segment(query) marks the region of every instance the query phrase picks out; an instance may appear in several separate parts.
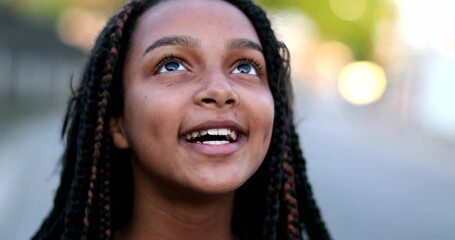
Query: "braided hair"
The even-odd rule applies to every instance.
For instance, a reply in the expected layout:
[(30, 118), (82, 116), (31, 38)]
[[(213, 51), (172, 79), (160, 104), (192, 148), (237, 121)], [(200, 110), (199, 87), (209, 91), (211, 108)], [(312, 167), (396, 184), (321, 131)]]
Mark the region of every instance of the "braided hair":
[[(124, 159), (130, 159), (131, 153), (127, 150), (120, 150), (114, 146), (108, 123), (112, 117), (122, 116), (123, 110), (123, 67), (137, 20), (144, 12), (163, 0), (132, 0), (124, 5), (118, 14), (112, 17), (100, 34), (91, 53), (83, 74), (81, 84), (70, 100), (61, 136), (66, 136), (66, 148), (62, 157), (63, 165), (60, 184), (54, 200), (54, 207), (32, 239), (112, 239), (113, 232), (127, 223), (132, 211), (132, 182), (131, 163)], [(316, 205), (306, 173), (305, 162), (303, 157), (293, 119), (292, 104), (292, 92), (290, 81), (289, 53), (286, 47), (276, 39), (270, 23), (265, 12), (250, 0), (224, 0), (236, 7), (246, 15), (252, 23), (260, 39), (266, 63), (269, 85), (274, 101), (274, 122), (271, 143), (265, 159), (256, 173), (242, 186), (236, 191), (232, 224), (232, 232), (241, 239), (331, 239)]]

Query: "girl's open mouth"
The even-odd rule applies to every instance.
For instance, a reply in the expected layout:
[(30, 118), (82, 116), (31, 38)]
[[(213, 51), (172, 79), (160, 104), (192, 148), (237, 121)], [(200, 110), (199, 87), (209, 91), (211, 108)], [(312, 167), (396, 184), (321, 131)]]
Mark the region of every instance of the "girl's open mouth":
[(236, 142), (239, 133), (235, 130), (227, 128), (214, 128), (210, 129), (197, 131), (192, 131), (191, 133), (187, 133), (185, 136), (185, 140), (190, 143), (196, 143), (212, 145), (218, 145), (232, 143)]

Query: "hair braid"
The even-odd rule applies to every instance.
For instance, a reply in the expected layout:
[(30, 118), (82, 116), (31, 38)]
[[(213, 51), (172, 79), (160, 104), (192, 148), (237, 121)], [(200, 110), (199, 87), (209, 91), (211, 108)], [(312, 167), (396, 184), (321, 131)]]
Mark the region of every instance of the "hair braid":
[(285, 182), (284, 180), (284, 185), (282, 197), (286, 205), (287, 216), (286, 220), (287, 226), (287, 231), (288, 239), (292, 240), (297, 239), (301, 239), (300, 236), (299, 215), (298, 212), (298, 202), (296, 198), (295, 181), (294, 179), (295, 177), (294, 167), (292, 165), (292, 150), (288, 146), (283, 158), (282, 163), (282, 167), (285, 173), (284, 176)]
[[(83, 148), (81, 144), (86, 137), (85, 131), (88, 124), (82, 123), (81, 119), (87, 120), (88, 105), (92, 102), (90, 97), (94, 83), (89, 81), (95, 69), (99, 65), (100, 59), (100, 54), (96, 53), (88, 62), (83, 77), (83, 81), (81, 85), (87, 87), (81, 87), (70, 99), (66, 116), (62, 130), (62, 138), (67, 131), (66, 142), (67, 147), (62, 157), (62, 167), (61, 182), (54, 200), (54, 207), (49, 215), (35, 235), (32, 239), (51, 239), (60, 238), (59, 234), (66, 230), (63, 222), (68, 222), (72, 218), (67, 216), (73, 207), (79, 205), (70, 205), (74, 201), (70, 200), (75, 194), (74, 186), (78, 186), (81, 179), (80, 175), (81, 169), (86, 167), (80, 165), (80, 157), (77, 156)], [(103, 42), (100, 37), (97, 42), (98, 46)]]
[(286, 144), (286, 148), (282, 159), (281, 166), (284, 172), (283, 181), (284, 181), (283, 186), (282, 196), (285, 207), (284, 212), (288, 215), (285, 217), (286, 227), (285, 231), (288, 239), (301, 239), (303, 240), (308, 239), (304, 223), (300, 221), (299, 214), (299, 210), (295, 180), (296, 175), (295, 170), (295, 159), (293, 155), (290, 134), (293, 122), (292, 108), (293, 102), (293, 93), (292, 86), (290, 82), (290, 55), (288, 49), (284, 43), (279, 42), (279, 46), (278, 50), (283, 60), (281, 69), (282, 71), (281, 76), (284, 76), (288, 81), (284, 82), (284, 86), (281, 85), (280, 87), (286, 95), (283, 105), (287, 109), (286, 120), (286, 135), (284, 136)]
[[(110, 201), (110, 159), (106, 156), (110, 156), (110, 148), (111, 144), (109, 134), (105, 134), (105, 141), (109, 143), (106, 144), (104, 157), (101, 166), (100, 191), (99, 195), (100, 221), (99, 237), (104, 236), (108, 239), (112, 235), (110, 210), (111, 206)], [(113, 79), (115, 62), (117, 61), (120, 45), (120, 39), (122, 38), (125, 24), (128, 20), (130, 14), (132, 13), (134, 6), (137, 2), (134, 2), (125, 6), (122, 12), (120, 12), (117, 22), (118, 30), (111, 35), (111, 39), (112, 47), (110, 52), (110, 56), (115, 59), (113, 62), (106, 62), (105, 72), (105, 76), (102, 81), (103, 97), (103, 103), (109, 99), (109, 90)], [(99, 109), (105, 111), (108, 106), (104, 106), (104, 109)]]
[[(107, 111), (109, 102), (110, 88), (113, 78), (115, 66), (117, 60), (120, 47), (120, 40), (122, 37), (124, 27), (129, 15), (131, 14), (134, 2), (125, 5), (118, 15), (116, 21), (115, 30), (110, 35), (110, 47), (105, 63), (98, 96), (98, 103), (97, 124), (95, 132), (95, 140), (92, 161), (90, 181), (89, 185), (87, 203), (85, 209), (84, 224), (87, 229), (90, 229), (90, 222), (91, 218), (96, 219), (98, 226), (98, 235), (100, 239), (109, 239), (111, 235), (110, 202), (109, 183), (110, 181), (109, 176), (110, 166), (109, 159), (105, 157), (109, 154), (103, 148), (106, 137), (109, 133), (108, 128), (105, 124), (108, 120)], [(98, 211), (91, 213), (94, 206), (94, 202), (96, 198), (100, 202), (94, 207), (98, 207)], [(96, 191), (100, 191), (98, 195), (94, 195)]]
[[(264, 37), (271, 42), (264, 42), (265, 49), (264, 54), (267, 58), (272, 59), (269, 69), (269, 80), (271, 91), (274, 96), (275, 102), (274, 132), (271, 134), (275, 135), (274, 140), (279, 142), (271, 143), (271, 147), (273, 159), (270, 163), (269, 168), (269, 173), (271, 177), (269, 186), (275, 186), (274, 192), (270, 187), (269, 189), (267, 199), (272, 198), (278, 203), (272, 208), (268, 208), (267, 216), (269, 216), (269, 221), (273, 219), (273, 229), (265, 229), (266, 236), (272, 239), (280, 239), (284, 237), (285, 231), (279, 222), (282, 218), (281, 214), (283, 206), (281, 205), (282, 201), (280, 196), (283, 191), (285, 176), (285, 170), (282, 165), (282, 156), (286, 154), (287, 150), (287, 131), (286, 124), (289, 117), (288, 97), (287, 89), (284, 87), (285, 83), (286, 70), (283, 65), (284, 60), (276, 49), (280, 49), (280, 47), (277, 43), (276, 39), (264, 12), (262, 17), (267, 20), (263, 22), (263, 28), (269, 30), (265, 32), (268, 37)], [(256, 16), (261, 17), (261, 15), (256, 14)]]
[[(90, 222), (89, 215), (97, 213), (91, 210), (96, 197), (93, 193), (101, 187), (101, 192), (105, 191), (102, 186), (97, 186), (98, 164), (100, 156), (104, 150), (102, 140), (107, 131), (104, 125), (109, 94), (108, 87), (110, 86), (105, 84), (109, 78), (105, 71), (112, 71), (113, 68), (109, 70), (109, 64), (113, 67), (116, 61), (112, 62), (112, 58), (113, 49), (108, 53), (110, 43), (109, 36), (114, 34), (119, 25), (121, 28), (123, 24), (114, 25), (111, 19), (111, 23), (107, 26), (98, 39), (84, 74), (82, 83), (77, 95), (72, 98), (77, 99), (74, 107), (75, 111), (70, 130), (76, 132), (77, 138), (71, 134), (68, 135), (68, 145), (67, 152), (64, 157), (67, 162), (65, 165), (74, 165), (74, 171), (73, 180), (69, 189), (69, 198), (67, 202), (66, 212), (64, 222), (64, 230), (62, 238), (67, 239), (79, 238), (82, 228), (82, 236), (88, 235), (88, 227)], [(88, 193), (88, 199), (84, 205), (83, 192)], [(69, 150), (76, 148), (74, 154), (68, 154)], [(84, 211), (87, 216), (81, 221)], [(78, 138), (74, 144), (71, 139)], [(74, 155), (76, 155), (74, 161), (72, 160)], [(87, 159), (92, 159), (91, 163)], [(109, 171), (101, 171), (105, 173)], [(101, 79), (101, 82), (96, 79)]]
[(304, 222), (307, 229), (308, 236), (312, 239), (331, 239), (330, 235), (323, 221), (319, 210), (313, 196), (312, 190), (307, 177), (306, 172), (305, 160), (304, 160), (297, 133), (296, 134), (295, 126), (291, 124), (291, 144), (294, 156), (296, 156), (295, 163), (295, 169), (298, 174), (296, 174), (296, 187), (300, 190), (297, 195), (298, 201), (303, 204), (299, 205), (299, 212), (303, 223)]
[[(80, 195), (85, 191), (87, 184), (87, 175), (86, 173), (89, 168), (87, 159), (88, 159), (87, 149), (91, 149), (89, 148), (91, 136), (89, 129), (91, 128), (91, 122), (89, 118), (90, 112), (94, 112), (91, 102), (94, 102), (91, 89), (93, 87), (89, 87), (84, 90), (80, 91), (79, 99), (82, 109), (78, 115), (81, 116), (77, 119), (79, 127), (76, 131), (77, 136), (75, 154), (75, 163), (73, 180), (69, 190), (69, 200), (65, 212), (66, 212), (64, 222), (64, 232), (63, 239), (71, 239), (77, 236), (78, 229), (81, 227), (81, 222), (78, 221), (82, 215), (83, 209), (83, 205)], [(88, 86), (94, 85), (95, 83), (88, 82)], [(94, 64), (91, 68), (96, 68)]]

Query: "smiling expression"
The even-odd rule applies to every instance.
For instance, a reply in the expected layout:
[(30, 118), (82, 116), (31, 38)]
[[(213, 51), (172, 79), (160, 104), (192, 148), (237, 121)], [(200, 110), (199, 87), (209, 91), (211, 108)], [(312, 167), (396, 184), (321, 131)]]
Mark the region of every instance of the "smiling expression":
[(234, 191), (253, 175), (263, 161), (269, 147), (273, 124), (274, 106), (267, 79), (266, 65), (259, 39), (252, 25), (246, 16), (233, 6), (223, 1), (198, 0), (194, 1), (178, 1), (173, 0), (160, 3), (145, 12), (138, 21), (127, 56), (124, 67), (124, 115), (116, 120), (119, 131), (113, 131), (114, 144), (119, 148), (128, 148), (132, 149), (133, 175), (136, 182), (140, 179), (145, 179), (156, 186), (181, 187), (197, 192), (210, 193), (225, 193)]

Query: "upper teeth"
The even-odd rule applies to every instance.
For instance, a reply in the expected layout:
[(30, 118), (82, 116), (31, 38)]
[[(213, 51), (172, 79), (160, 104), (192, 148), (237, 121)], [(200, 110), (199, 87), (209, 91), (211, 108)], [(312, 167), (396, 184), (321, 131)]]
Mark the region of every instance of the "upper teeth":
[(191, 140), (201, 136), (210, 135), (214, 136), (217, 135), (224, 136), (229, 140), (236, 141), (237, 137), (237, 133), (235, 130), (224, 128), (220, 128), (218, 129), (211, 129), (198, 131), (194, 131), (190, 133), (186, 134), (186, 140)]

